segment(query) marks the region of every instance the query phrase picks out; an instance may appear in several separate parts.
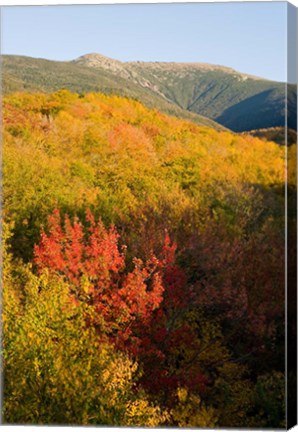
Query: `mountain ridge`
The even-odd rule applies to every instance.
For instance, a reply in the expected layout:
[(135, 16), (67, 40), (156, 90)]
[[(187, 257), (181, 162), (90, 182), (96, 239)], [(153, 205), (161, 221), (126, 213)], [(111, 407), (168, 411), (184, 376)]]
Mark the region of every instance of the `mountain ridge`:
[[(285, 108), (286, 88), (285, 84), (238, 72), (230, 67), (200, 63), (150, 62), (136, 61), (124, 62), (96, 53), (88, 53), (68, 62), (58, 62), (21, 56), (3, 56), (3, 80), (5, 93), (24, 89), (46, 91), (54, 91), (62, 87), (78, 92), (98, 91), (108, 94), (112, 93), (138, 99), (149, 107), (154, 107), (168, 114), (179, 116), (203, 124), (208, 124), (212, 127), (219, 128), (216, 123), (235, 132), (240, 132), (263, 128), (285, 126)], [(294, 130), (297, 126), (295, 111), (297, 91), (294, 85), (288, 85), (288, 125)]]
[(95, 68), (97, 61), (98, 63), (102, 60), (106, 62), (111, 62), (123, 65), (133, 66), (142, 64), (148, 66), (152, 65), (156, 66), (175, 66), (178, 68), (197, 67), (195, 68), (206, 70), (218, 70), (229, 73), (257, 80), (273, 81), (266, 78), (254, 75), (241, 72), (231, 67), (222, 65), (203, 62), (185, 62), (163, 61), (145, 61), (141, 60), (127, 61), (123, 61), (117, 60), (101, 54), (93, 52), (95, 53), (89, 53), (82, 55), (75, 59), (71, 61), (75, 63), (81, 63), (85, 61), (89, 61), (90, 63), (94, 62), (94, 66)]

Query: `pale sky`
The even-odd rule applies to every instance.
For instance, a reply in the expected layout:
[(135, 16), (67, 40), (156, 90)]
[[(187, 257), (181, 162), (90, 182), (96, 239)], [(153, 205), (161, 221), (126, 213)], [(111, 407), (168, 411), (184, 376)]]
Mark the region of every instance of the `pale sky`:
[(96, 52), (121, 61), (141, 60), (152, 61), (204, 62), (228, 66), (242, 72), (279, 81), (286, 81), (286, 20), (287, 6), (286, 2), (241, 2), (237, 3), (205, 3), (104, 5), (44, 6), (13, 6), (1, 7), (2, 25), (2, 53), (24, 55), (55, 60), (71, 60), (87, 53)]

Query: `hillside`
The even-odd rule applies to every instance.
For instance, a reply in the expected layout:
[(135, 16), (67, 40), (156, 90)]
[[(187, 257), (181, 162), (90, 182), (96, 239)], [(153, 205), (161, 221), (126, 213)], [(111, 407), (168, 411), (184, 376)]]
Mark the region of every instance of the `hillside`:
[[(199, 125), (148, 108), (139, 102), (125, 97), (95, 93), (81, 94), (60, 90), (50, 94), (25, 92), (6, 95), (3, 101), (3, 216), (4, 257), (3, 294), (4, 422), (14, 424), (47, 424), (170, 427), (239, 427), (282, 429), (285, 425), (285, 407), (276, 410), (284, 396), (284, 243), (285, 173), (284, 148), (274, 142)], [(296, 145), (288, 147), (289, 163), (295, 164)], [(294, 170), (288, 180), (288, 193), (295, 190)], [(296, 224), (295, 211), (288, 211), (289, 223)]]
[[(158, 88), (159, 92), (182, 108), (193, 112), (200, 113), (214, 120), (235, 131), (240, 131), (284, 125), (285, 107), (285, 85), (240, 73), (232, 69), (214, 65), (196, 64), (150, 63), (139, 62), (128, 64), (135, 70)], [(294, 86), (288, 86), (288, 92), (290, 116), (288, 125), (295, 130), (296, 124), (295, 112), (296, 90)]]
[[(129, 214), (149, 202), (154, 207), (161, 201), (174, 200), (169, 208), (167, 217), (171, 218), (176, 199), (180, 209), (193, 205), (206, 207), (212, 196), (222, 193), (223, 189), (249, 184), (264, 188), (283, 183), (283, 150), (278, 146), (250, 136), (238, 136), (230, 132), (220, 132), (150, 110), (138, 102), (125, 98), (100, 94), (89, 94), (82, 97), (64, 90), (49, 95), (21, 93), (5, 97), (3, 114), (6, 130), (5, 139), (8, 153), (13, 152), (12, 160), (6, 158), (4, 178), (5, 183), (12, 181), (10, 193), (6, 186), (5, 211), (9, 211), (11, 204), (22, 207), (26, 215), (34, 213), (32, 224), (39, 226), (45, 212), (53, 206), (59, 190), (62, 194), (59, 199), (63, 207), (75, 210), (88, 204), (103, 212), (105, 220), (115, 222), (124, 221)], [(220, 204), (212, 204), (213, 210), (219, 205), (218, 212), (232, 211), (237, 194), (233, 198), (227, 191), (227, 202), (223, 208)], [(10, 161), (14, 165), (18, 162), (25, 174), (10, 176), (16, 170), (10, 166)], [(18, 236), (17, 246), (23, 254), (28, 247)], [(31, 199), (27, 198), (31, 189), (26, 191), (27, 184), (33, 185), (35, 192)], [(22, 228), (22, 217), (16, 225), (16, 231)], [(172, 229), (178, 223), (178, 219), (171, 222)], [(24, 233), (30, 233), (27, 228)]]
[(224, 129), (224, 127), (205, 117), (182, 109), (171, 101), (166, 99), (149, 87), (141, 86), (133, 81), (127, 79), (127, 76), (120, 76), (117, 69), (113, 73), (103, 68), (99, 70), (95, 69), (71, 62), (59, 62), (20, 56), (2, 56), (3, 92), (6, 94), (17, 91), (44, 92), (50, 92), (59, 90), (63, 88), (79, 93), (98, 92), (109, 94), (114, 94), (127, 97), (141, 101), (150, 108), (156, 108), (168, 114), (183, 118), (188, 119), (198, 124), (213, 127), (220, 130)]
[[(17, 56), (3, 56), (3, 87), (5, 92), (20, 90), (54, 91), (62, 87), (78, 92), (97, 91), (122, 95), (138, 99), (149, 107), (158, 109), (170, 114), (189, 119), (199, 124), (208, 124), (207, 118), (237, 132), (255, 129), (284, 126), (285, 106), (285, 84), (271, 81), (243, 74), (227, 67), (200, 63), (125, 62), (121, 62), (98, 54), (88, 54), (70, 62), (56, 62)], [(296, 88), (289, 84), (288, 91), (289, 127), (296, 129)], [(219, 127), (213, 122), (213, 127)]]

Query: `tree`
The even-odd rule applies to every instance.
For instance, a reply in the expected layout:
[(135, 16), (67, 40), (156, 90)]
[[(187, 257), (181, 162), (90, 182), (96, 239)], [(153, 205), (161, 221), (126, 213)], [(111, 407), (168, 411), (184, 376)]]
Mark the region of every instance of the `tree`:
[(5, 271), (3, 298), (3, 364), (4, 368), (3, 405), (3, 419), (5, 423), (30, 424), (105, 425), (121, 426), (125, 425), (142, 426), (156, 426), (164, 423), (168, 415), (150, 401), (141, 387), (136, 388), (137, 379), (140, 373), (137, 363), (131, 360), (125, 353), (117, 351), (110, 343), (99, 335), (94, 327), (87, 325), (86, 315), (90, 316), (91, 310), (83, 303), (77, 304), (72, 301), (71, 292), (71, 285), (58, 275), (45, 269), (38, 276), (33, 274), (29, 265), (12, 262), (8, 253)]
[(152, 255), (145, 264), (140, 260), (134, 259), (134, 269), (126, 273), (125, 252), (125, 247), (120, 251), (118, 245), (119, 236), (113, 226), (107, 230), (101, 221), (96, 222), (90, 210), (86, 212), (87, 227), (85, 229), (79, 219), (74, 217), (73, 225), (67, 215), (62, 223), (59, 211), (55, 210), (48, 220), (48, 233), (43, 230), (41, 234), (40, 243), (35, 246), (35, 257), (34, 261), (39, 271), (47, 269), (52, 273), (60, 274), (71, 286), (71, 294), (74, 302), (78, 304), (82, 302), (92, 306), (95, 311), (92, 324), (96, 326), (99, 332), (108, 335), (117, 345), (124, 347), (131, 335), (135, 322), (147, 322), (153, 311), (158, 308), (162, 300), (163, 288), (160, 271), (162, 264), (157, 258)]

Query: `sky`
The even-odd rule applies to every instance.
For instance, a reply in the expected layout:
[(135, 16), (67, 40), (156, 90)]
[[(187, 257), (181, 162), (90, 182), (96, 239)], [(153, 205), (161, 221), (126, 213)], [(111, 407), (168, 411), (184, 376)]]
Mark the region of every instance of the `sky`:
[(97, 53), (123, 61), (156, 61), (203, 62), (228, 66), (242, 72), (278, 81), (286, 81), (286, 2), (252, 3), (207, 3), (102, 5), (44, 6), (1, 6), (1, 54), (14, 54), (58, 60), (71, 60), (88, 53)]

